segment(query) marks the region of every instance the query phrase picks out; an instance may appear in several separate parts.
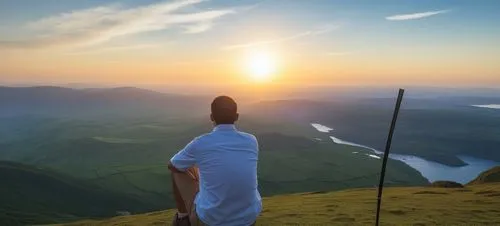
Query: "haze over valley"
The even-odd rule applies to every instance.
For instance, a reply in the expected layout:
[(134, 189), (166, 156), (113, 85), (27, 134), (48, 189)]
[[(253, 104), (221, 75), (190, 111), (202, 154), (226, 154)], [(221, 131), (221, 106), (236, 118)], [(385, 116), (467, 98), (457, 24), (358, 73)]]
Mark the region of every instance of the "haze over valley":
[[(74, 89), (58, 87), (0, 87), (0, 105), (3, 110), (1, 116), (0, 140), (1, 160), (20, 168), (33, 167), (30, 171), (71, 179), (95, 189), (125, 197), (122, 211), (128, 211), (136, 213), (173, 207), (166, 161), (193, 137), (210, 131), (207, 107), (211, 100), (209, 96), (168, 94), (137, 88), (87, 89)], [(381, 153), (383, 149), (394, 100), (390, 98), (375, 98), (367, 97), (338, 98), (334, 100), (297, 99), (264, 100), (257, 102), (248, 102), (241, 105), (241, 120), (237, 126), (258, 136), (261, 152), (259, 166), (259, 185), (263, 196), (321, 190), (336, 190), (349, 188), (372, 187), (377, 184)], [(409, 97), (405, 100), (399, 121), (388, 166), (386, 182), (387, 186), (423, 186), (435, 180), (454, 180), (465, 184), (486, 169), (498, 164), (500, 157), (497, 148), (500, 144), (498, 137), (500, 119), (498, 110), (472, 107), (475, 102), (496, 101), (500, 99), (495, 97), (453, 98), (452, 102), (449, 97), (415, 98)], [(38, 212), (37, 206), (18, 206), (24, 212)], [(108, 209), (104, 209), (95, 216), (115, 214), (112, 206)], [(80, 204), (66, 203), (71, 206)]]

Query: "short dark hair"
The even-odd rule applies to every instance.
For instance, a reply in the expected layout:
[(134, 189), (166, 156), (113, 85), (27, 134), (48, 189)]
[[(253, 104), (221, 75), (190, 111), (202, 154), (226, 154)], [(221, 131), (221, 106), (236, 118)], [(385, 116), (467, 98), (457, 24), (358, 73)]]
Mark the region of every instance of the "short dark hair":
[(217, 96), (213, 101), (211, 105), (211, 109), (212, 117), (213, 121), (217, 124), (234, 124), (238, 117), (237, 109), (237, 105), (235, 101), (230, 97), (226, 96)]

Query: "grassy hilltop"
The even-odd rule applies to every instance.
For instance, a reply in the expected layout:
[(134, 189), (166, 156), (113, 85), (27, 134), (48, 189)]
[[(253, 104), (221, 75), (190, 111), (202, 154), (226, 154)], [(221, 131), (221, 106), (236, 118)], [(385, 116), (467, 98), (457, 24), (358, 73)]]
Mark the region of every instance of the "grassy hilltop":
[[(382, 225), (445, 225), (500, 225), (500, 183), (491, 183), (489, 184), (471, 185), (464, 188), (407, 187), (388, 188), (384, 190), (381, 218)], [(373, 225), (375, 219), (376, 201), (376, 189), (353, 189), (337, 192), (322, 192), (304, 193), (289, 195), (282, 195), (264, 198), (264, 211), (258, 220), (257, 225)], [(119, 217), (98, 221), (89, 220), (72, 223), (67, 225), (77, 226), (98, 225), (162, 225), (169, 224), (174, 213), (174, 210), (163, 211), (137, 215)]]

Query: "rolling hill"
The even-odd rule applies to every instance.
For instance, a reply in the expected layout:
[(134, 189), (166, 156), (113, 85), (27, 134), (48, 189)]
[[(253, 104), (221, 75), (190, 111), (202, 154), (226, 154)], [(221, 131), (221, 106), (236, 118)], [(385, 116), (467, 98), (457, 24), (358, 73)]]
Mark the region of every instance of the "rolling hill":
[[(384, 192), (381, 215), (381, 225), (500, 225), (500, 183), (472, 185), (464, 188), (401, 187), (386, 188)], [(257, 221), (257, 225), (373, 225), (375, 220), (376, 200), (376, 189), (356, 189), (334, 192), (318, 192), (276, 196), (264, 198), (263, 203), (264, 209)], [(91, 225), (96, 226), (141, 225), (162, 225), (169, 224), (174, 214), (174, 210), (163, 211), (137, 215), (119, 217), (103, 220), (86, 220), (64, 225), (73, 226), (84, 226)]]
[[(39, 167), (50, 168), (111, 191), (139, 198), (149, 205), (141, 211), (158, 210), (174, 207), (171, 193), (170, 176), (166, 166), (167, 160), (196, 136), (210, 131), (211, 126), (205, 118), (163, 119), (152, 118), (101, 120), (83, 120), (59, 118), (19, 117), (0, 120), (5, 127), (0, 128), (0, 134), (6, 134), (0, 137), (0, 159), (18, 162)], [(298, 124), (247, 117), (238, 125), (242, 130), (255, 134), (260, 141), (259, 182), (263, 196), (320, 190), (336, 190), (357, 187), (371, 187), (376, 184), (381, 160), (366, 155), (366, 150), (335, 144), (318, 132), (308, 124)], [(387, 178), (388, 184), (395, 186), (424, 185), (429, 183), (419, 172), (398, 161), (390, 160)]]
[[(141, 213), (173, 207), (169, 172), (165, 164), (171, 156), (196, 136), (211, 131), (211, 125), (208, 118), (210, 98), (160, 93), (141, 89), (127, 87), (108, 89), (70, 89), (58, 87), (32, 87), (22, 88), (0, 87), (0, 160), (22, 163), (17, 168), (26, 168), (29, 174), (22, 170), (15, 171), (24, 181), (19, 182), (20, 189), (8, 188), (5, 195), (17, 191), (12, 197), (28, 197), (13, 199), (6, 195), (1, 205), (10, 210), (16, 207), (29, 208), (24, 212), (37, 216), (41, 223), (52, 219), (72, 219), (115, 215), (117, 210), (111, 197), (122, 197), (133, 202), (137, 198), (142, 201), (129, 211)], [(314, 191), (331, 191), (355, 188), (371, 188), (377, 184), (381, 160), (372, 156), (366, 149), (336, 144), (328, 137), (332, 135), (378, 148), (384, 142), (393, 104), (393, 99), (317, 101), (295, 100), (265, 101), (253, 104), (241, 103), (241, 120), (238, 124), (239, 128), (258, 137), (260, 146), (259, 165), (259, 189), (264, 197)], [(485, 112), (455, 104), (439, 109), (440, 102), (417, 101), (402, 112), (401, 121), (398, 125), (392, 152), (411, 154), (455, 166), (463, 165), (457, 154), (470, 154), (477, 157), (491, 156), (497, 159), (498, 138), (494, 136), (499, 129), (494, 126), (498, 119), (492, 111)], [(388, 186), (424, 186), (430, 183), (418, 171), (399, 161), (389, 159), (386, 180)], [(77, 199), (69, 203), (81, 203), (82, 209), (66, 208), (65, 200), (74, 200), (69, 194), (64, 200), (58, 199), (50, 189), (32, 191), (30, 181), (39, 181), (57, 187), (66, 186), (80, 197), (92, 197), (92, 205), (103, 207), (102, 211), (92, 212), (87, 208), (90, 204)], [(32, 203), (38, 191), (42, 197), (41, 203), (54, 199), (56, 204), (65, 208), (45, 211), (45, 204)], [(313, 121), (333, 127), (334, 131), (330, 133), (320, 133), (310, 126)], [(17, 215), (31, 221), (35, 218), (30, 215)], [(5, 218), (12, 219), (13, 214), (17, 211)], [(57, 173), (64, 172), (64, 177)]]
[(111, 192), (76, 179), (48, 170), (16, 163), (2, 161), (0, 164), (0, 176), (2, 185), (0, 187), (0, 225), (9, 225), (43, 223), (52, 223), (91, 217), (97, 217), (116, 216), (117, 211), (125, 211), (136, 212), (137, 210), (147, 208), (147, 205), (135, 198), (123, 195), (115, 192)]
[[(477, 103), (496, 103), (500, 98), (454, 98), (412, 99), (404, 99), (395, 132), (391, 152), (421, 157), (428, 160), (456, 167), (467, 165), (459, 156), (468, 156), (500, 162), (500, 152), (497, 147), (500, 146), (500, 139), (495, 135), (500, 133), (500, 119), (498, 110), (490, 109), (480, 109), (469, 105)], [(288, 100), (263, 101), (248, 107), (248, 114), (270, 119), (274, 119), (282, 121), (287, 120), (297, 123), (309, 123), (314, 122), (322, 124), (334, 129), (330, 134), (339, 138), (372, 147), (379, 150), (383, 150), (387, 131), (391, 118), (395, 100), (388, 98), (362, 98), (350, 100), (342, 99), (332, 99), (332, 101)]]
[(481, 173), (478, 177), (469, 183), (470, 184), (476, 184), (495, 183), (500, 183), (500, 166), (498, 166)]
[[(393, 153), (412, 155), (451, 166), (463, 166), (468, 164), (458, 157), (463, 155), (500, 162), (500, 152), (495, 148), (500, 146), (500, 141), (494, 134), (500, 133), (498, 111), (472, 107), (473, 104), (499, 103), (500, 97), (447, 97), (436, 98), (405, 98), (399, 119), (393, 147)], [(0, 87), (0, 117), (9, 117), (24, 116), (28, 119), (33, 116), (53, 118), (96, 120), (102, 123), (124, 119), (142, 119), (146, 121), (185, 120), (194, 117), (207, 117), (211, 97), (182, 95), (162, 93), (138, 88), (128, 87), (93, 89), (75, 89), (45, 86), (41, 87)], [(307, 125), (313, 121), (335, 128), (335, 136), (381, 150), (384, 146), (386, 133), (395, 99), (384, 98), (358, 97), (354, 98), (330, 96), (328, 101), (311, 97), (307, 99), (264, 100), (254, 104), (240, 103), (242, 115), (272, 121)]]

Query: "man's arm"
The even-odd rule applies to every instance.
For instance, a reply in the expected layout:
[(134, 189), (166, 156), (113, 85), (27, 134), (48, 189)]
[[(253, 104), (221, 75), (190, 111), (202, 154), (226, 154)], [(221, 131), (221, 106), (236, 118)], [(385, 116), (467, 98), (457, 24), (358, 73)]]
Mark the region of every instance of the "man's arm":
[(173, 172), (184, 172), (189, 168), (193, 167), (196, 163), (196, 161), (194, 153), (196, 149), (197, 142), (197, 138), (192, 141), (184, 148), (176, 154), (171, 158), (168, 164), (168, 168)]
[(182, 171), (178, 169), (173, 165), (171, 161), (169, 161), (168, 164), (168, 168), (171, 172), (176, 173), (183, 173), (186, 171)]

